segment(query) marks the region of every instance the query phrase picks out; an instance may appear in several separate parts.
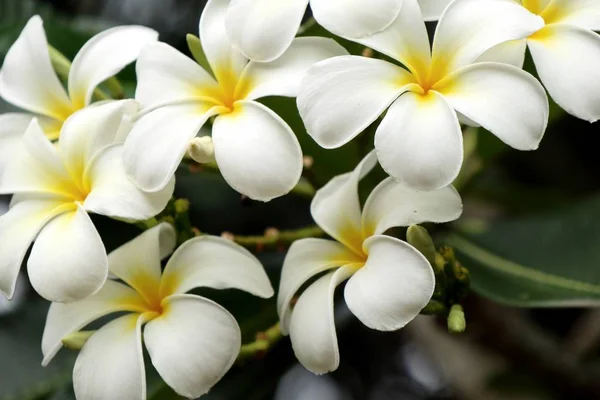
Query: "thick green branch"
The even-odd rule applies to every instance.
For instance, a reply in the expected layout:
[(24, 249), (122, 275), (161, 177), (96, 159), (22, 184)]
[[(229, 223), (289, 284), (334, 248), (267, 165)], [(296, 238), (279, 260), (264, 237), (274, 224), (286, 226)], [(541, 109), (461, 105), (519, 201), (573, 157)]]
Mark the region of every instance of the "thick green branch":
[(311, 227), (302, 228), (297, 230), (279, 231), (273, 228), (267, 230), (263, 236), (245, 236), (226, 233), (223, 236), (228, 238), (243, 246), (252, 248), (257, 247), (284, 245), (290, 244), (297, 240), (312, 237), (321, 237), (325, 235), (325, 232), (317, 226), (309, 226)]

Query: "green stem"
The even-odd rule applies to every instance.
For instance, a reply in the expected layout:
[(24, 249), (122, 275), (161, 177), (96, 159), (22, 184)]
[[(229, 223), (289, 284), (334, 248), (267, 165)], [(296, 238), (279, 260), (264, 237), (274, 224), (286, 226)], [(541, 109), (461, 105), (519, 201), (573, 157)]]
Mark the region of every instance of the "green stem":
[(270, 232), (262, 236), (247, 236), (233, 235), (232, 240), (243, 246), (252, 248), (257, 247), (281, 245), (282, 244), (290, 244), (299, 239), (313, 237), (321, 237), (325, 235), (325, 232), (317, 226), (309, 226), (311, 227), (302, 228), (297, 230), (277, 231)]
[(267, 351), (282, 338), (282, 335), (279, 322), (277, 323), (265, 331), (256, 334), (256, 340), (253, 342), (248, 344), (242, 345), (237, 360), (238, 362), (242, 362), (252, 358), (257, 355)]

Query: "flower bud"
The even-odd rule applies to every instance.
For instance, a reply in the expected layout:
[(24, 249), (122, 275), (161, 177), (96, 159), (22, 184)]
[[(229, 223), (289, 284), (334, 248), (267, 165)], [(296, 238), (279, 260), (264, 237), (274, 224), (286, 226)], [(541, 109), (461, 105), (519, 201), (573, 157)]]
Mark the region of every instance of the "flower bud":
[(214, 148), (212, 138), (208, 136), (201, 137), (197, 137), (192, 140), (188, 149), (188, 153), (191, 158), (195, 161), (202, 164), (216, 161), (215, 160), (214, 153)]
[(436, 250), (433, 242), (431, 237), (426, 229), (418, 225), (411, 225), (407, 231), (407, 241), (414, 247), (422, 253), (432, 266), (435, 266), (436, 258)]
[(458, 304), (454, 304), (451, 308), (447, 321), (448, 331), (455, 334), (462, 333), (466, 330), (466, 321), (464, 311), (462, 306)]
[(65, 336), (62, 340), (63, 345), (68, 349), (75, 350), (80, 350), (84, 345), (87, 341), (96, 331), (77, 331), (79, 332), (74, 332)]

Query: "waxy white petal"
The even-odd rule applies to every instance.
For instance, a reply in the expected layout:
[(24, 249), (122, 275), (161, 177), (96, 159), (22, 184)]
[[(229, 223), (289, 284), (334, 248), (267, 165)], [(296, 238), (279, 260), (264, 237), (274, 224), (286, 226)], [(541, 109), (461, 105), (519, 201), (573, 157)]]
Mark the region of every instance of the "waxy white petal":
[(433, 45), (433, 60), (432, 68), (439, 74), (449, 73), (474, 61), (484, 53), (493, 47), (501, 43), (512, 40), (524, 39), (544, 26), (544, 19), (532, 13), (512, 0), (455, 0), (446, 9), (437, 27)]
[(255, 200), (267, 201), (285, 194), (292, 190), (299, 180), (302, 172), (302, 151), (294, 133), (285, 121), (267, 107), (252, 101), (240, 101), (235, 103), (235, 110), (228, 114), (220, 115), (214, 122), (212, 134), (216, 161), (226, 182), (237, 191)]
[(403, 241), (387, 236), (380, 235), (371, 237), (365, 241), (365, 247), (368, 251), (369, 255), (366, 265), (353, 275), (346, 285), (344, 295), (347, 305), (363, 324), (373, 329), (384, 331), (392, 331), (400, 329), (417, 316), (422, 309), (427, 305), (433, 294), (435, 283), (435, 276), (427, 259), (417, 250)]
[(195, 398), (204, 394), (225, 375), (237, 358), (241, 344), (241, 334), (238, 324), (232, 315), (219, 305), (207, 299), (192, 295), (173, 295), (163, 301), (165, 311), (160, 318), (150, 321), (144, 329), (144, 340), (154, 366), (166, 383), (179, 394), (187, 398)]
[(157, 191), (162, 189), (170, 182), (186, 151), (190, 142), (208, 119), (217, 113), (212, 104), (200, 102), (190, 102), (177, 105), (166, 106), (153, 111), (137, 120), (125, 142), (123, 160), (128, 176), (142, 189), (148, 191)]
[[(600, 120), (600, 70), (596, 67), (600, 59), (600, 35), (585, 29), (574, 26), (558, 24), (548, 26), (541, 32), (527, 41), (534, 60), (539, 77), (555, 102), (569, 113), (579, 118), (592, 122)], [(580, 55), (586, 55), (583, 60)]]
[(52, 303), (49, 309), (42, 339), (42, 350), (44, 358), (42, 362), (43, 367), (47, 365), (62, 347), (62, 339), (67, 335), (83, 328), (91, 322), (110, 313), (122, 311), (143, 312), (144, 308), (144, 301), (139, 294), (129, 287), (119, 282), (108, 280), (97, 293), (85, 299), (69, 303)]
[(161, 292), (164, 295), (176, 293), (184, 293), (196, 287), (207, 287), (217, 289), (227, 289), (232, 288), (239, 289), (260, 297), (267, 298), (273, 296), (274, 292), (268, 277), (260, 261), (250, 252), (234, 242), (223, 238), (212, 236), (203, 236), (188, 240), (178, 248), (169, 261), (164, 271)]
[(127, 176), (124, 166), (122, 145), (113, 145), (100, 153), (93, 161), (89, 167), (86, 175), (91, 185), (91, 190), (84, 203), (84, 208), (88, 211), (107, 216), (135, 220), (144, 220), (155, 216), (163, 210), (173, 194), (175, 181), (174, 176), (170, 178), (166, 185), (156, 192), (145, 192), (137, 186)]
[(145, 45), (155, 42), (158, 38), (158, 31), (142, 26), (119, 26), (104, 31), (94, 36), (83, 46), (74, 59), (68, 76), (68, 89), (71, 100), (78, 107), (86, 106), (90, 103), (93, 92), (97, 85), (121, 71), (124, 67), (136, 60), (141, 50)]
[(227, 11), (225, 22), (228, 36), (231, 43), (243, 53), (249, 59), (262, 62), (271, 61), (278, 58), (288, 49), (298, 30), (307, 7), (308, 0), (292, 0), (288, 1), (272, 0), (232, 0)]
[(306, 238), (294, 242), (286, 255), (281, 273), (281, 277), (277, 300), (277, 307), (278, 313), (281, 323), (281, 330), (283, 334), (288, 334), (289, 330), (290, 317), (292, 309), (290, 304), (293, 298), (301, 287), (311, 278), (322, 272), (348, 264), (352, 262), (356, 259), (356, 255), (350, 251), (344, 246), (338, 242), (324, 239)]
[(331, 236), (346, 246), (357, 254), (362, 254), (361, 211), (358, 190), (359, 181), (374, 168), (377, 163), (376, 153), (372, 151), (366, 156), (352, 172), (337, 176), (331, 180), (315, 194), (311, 204), (311, 214), (316, 223)]
[(264, 63), (251, 61), (244, 71), (243, 78), (249, 80), (253, 87), (245, 99), (254, 99), (267, 96), (282, 96), (293, 97), (297, 96), (300, 90), (302, 80), (311, 66), (318, 62), (329, 58), (348, 54), (344, 48), (332, 39), (317, 37), (302, 37), (294, 40), (286, 51), (278, 58), (271, 62)]
[(37, 14), (30, 19), (18, 38), (7, 52), (0, 74), (0, 96), (9, 102), (23, 109), (39, 114), (62, 120), (72, 112), (73, 108), (65, 90), (55, 73), (51, 64), (46, 37), (43, 27), (43, 20)]
[(460, 69), (446, 79), (447, 86), (442, 82), (439, 87), (435, 87), (444, 97), (448, 104), (471, 120), (482, 126), (494, 134), (507, 144), (519, 150), (533, 150), (537, 149), (546, 129), (549, 113), (548, 99), (542, 85), (532, 76), (526, 72), (510, 65), (495, 63), (478, 63)]
[(419, 224), (425, 222), (444, 223), (458, 219), (462, 212), (462, 203), (460, 195), (451, 185), (432, 191), (420, 191), (412, 189), (396, 181), (392, 178), (387, 178), (378, 185), (371, 193), (365, 204), (363, 211), (363, 234), (367, 237), (377, 234), (382, 234), (391, 227), (406, 227), (413, 224)]
[(77, 210), (57, 216), (44, 226), (40, 232), (33, 246), (27, 265), (30, 281), (35, 290), (43, 297), (51, 301), (60, 302), (68, 302), (82, 299), (96, 293), (102, 286), (106, 280), (108, 273), (108, 264), (106, 252), (101, 238), (86, 212), (79, 205)]
[(62, 201), (50, 199), (33, 199), (16, 202), (14, 198), (9, 211), (0, 217), (0, 243), (4, 243), (0, 248), (0, 292), (10, 299), (13, 295), (19, 271), (24, 257), (31, 243), (47, 221), (67, 210), (61, 207)]
[(110, 253), (108, 257), (109, 268), (110, 272), (133, 288), (150, 304), (159, 296), (161, 277), (161, 260), (171, 254), (176, 244), (176, 233), (172, 225), (168, 223), (162, 223), (149, 229)]
[(456, 114), (440, 94), (431, 91), (425, 96), (411, 92), (403, 94), (391, 107), (375, 134), (375, 146), (380, 164), (387, 173), (407, 186), (420, 190), (432, 190), (447, 186), (455, 179), (459, 172), (463, 159), (462, 133)]
[(146, 319), (144, 315), (134, 314), (129, 314), (112, 321), (97, 331), (86, 343), (77, 357), (73, 372), (73, 382), (76, 398), (81, 399), (108, 400), (146, 400), (146, 384), (141, 335), (141, 327)]
[(336, 148), (344, 145), (364, 130), (379, 117), (400, 94), (407, 90), (407, 86), (413, 81), (413, 77), (404, 69), (382, 60), (353, 56), (342, 56), (319, 62), (309, 70), (302, 83), (300, 92), (297, 99), (298, 108), (309, 135), (321, 146), (327, 148)]
[(584, 28), (596, 31), (600, 31), (600, 2), (593, 0), (552, 0), (544, 10), (542, 16), (548, 24), (560, 24), (575, 25)]
[(158, 42), (148, 45), (141, 52), (136, 64), (136, 72), (138, 81), (134, 98), (141, 103), (144, 109), (151, 109), (161, 106), (186, 101), (201, 100), (207, 96), (202, 89), (211, 88), (218, 92), (217, 83), (212, 76), (193, 60), (167, 44)]
[(289, 330), (292, 346), (296, 357), (305, 368), (316, 374), (323, 374), (335, 370), (339, 365), (339, 353), (334, 316), (334, 291), (337, 286), (352, 275), (355, 270), (349, 267), (342, 267), (320, 278), (308, 287), (300, 296), (292, 311)]
[(523, 68), (527, 46), (527, 39), (521, 39), (519, 40), (515, 40), (502, 43), (493, 47), (481, 55), (477, 60), (477, 62), (497, 62), (512, 65), (518, 68)]
[(452, 0), (418, 0), (423, 15), (424, 21), (435, 21), (439, 19), (445, 9)]
[(4, 168), (4, 167), (18, 150), (19, 143), (34, 116), (30, 114), (20, 113), (5, 113), (0, 115), (0, 177)]

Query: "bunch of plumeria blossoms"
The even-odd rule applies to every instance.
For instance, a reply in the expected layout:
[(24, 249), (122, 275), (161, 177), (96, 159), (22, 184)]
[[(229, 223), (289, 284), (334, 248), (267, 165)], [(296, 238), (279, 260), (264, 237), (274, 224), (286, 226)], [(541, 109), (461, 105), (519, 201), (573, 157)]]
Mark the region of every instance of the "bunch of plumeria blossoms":
[[(61, 341), (96, 319), (114, 312), (129, 312), (96, 331), (82, 347), (72, 375), (78, 399), (146, 399), (142, 336), (154, 366), (167, 384), (184, 397), (197, 397), (207, 392), (231, 367), (240, 350), (241, 336), (237, 322), (228, 312), (208, 299), (185, 293), (196, 287), (236, 288), (267, 299), (275, 293), (256, 257), (229, 240), (203, 235), (176, 246), (176, 231), (167, 222), (156, 225), (108, 255), (89, 212), (131, 223), (154, 218), (165, 209), (173, 194), (175, 172), (186, 155), (201, 163), (214, 162), (231, 187), (254, 200), (267, 201), (286, 194), (298, 184), (303, 168), (303, 154), (294, 132), (280, 116), (256, 100), (269, 96), (297, 97), (298, 110), (310, 136), (324, 148), (337, 148), (373, 127), (375, 149), (351, 172), (334, 178), (317, 192), (310, 207), (314, 221), (334, 240), (303, 238), (292, 245), (284, 261), (277, 301), (282, 333), (289, 334), (298, 359), (307, 369), (320, 374), (337, 369), (339, 358), (333, 314), (333, 290), (347, 279), (343, 297), (353, 314), (369, 328), (386, 331), (400, 329), (418, 315), (431, 299), (436, 282), (430, 261), (413, 246), (389, 235), (388, 228), (428, 222), (443, 223), (457, 219), (462, 211), (461, 198), (452, 186), (464, 160), (461, 124), (483, 127), (517, 150), (537, 149), (545, 131), (549, 112), (547, 91), (557, 104), (576, 117), (595, 122), (600, 114), (600, 35), (600, 1), (584, 0), (209, 0), (199, 21), (199, 36), (187, 37), (195, 61), (159, 40), (157, 32), (135, 25), (109, 29), (89, 39), (71, 63), (47, 44), (41, 18), (33, 16), (8, 52), (0, 73), (0, 97), (27, 112), (0, 114), (0, 194), (13, 195), (8, 212), (0, 217), (0, 291), (11, 299), (21, 265), (25, 260), (32, 287), (51, 303), (42, 344), (45, 365), (61, 347)], [(308, 3), (317, 22), (334, 34), (372, 49), (387, 57), (352, 56), (331, 37), (296, 37)], [(136, 99), (120, 99), (103, 91), (115, 74), (135, 60), (137, 75)], [(375, 188), (361, 209), (357, 184), (378, 162), (389, 175)], [(522, 69), (526, 48), (530, 49), (541, 83)], [(431, 46), (424, 21), (439, 20)], [(203, 126), (209, 127), (209, 136), (197, 137)], [(160, 262), (174, 251), (163, 271)]]

